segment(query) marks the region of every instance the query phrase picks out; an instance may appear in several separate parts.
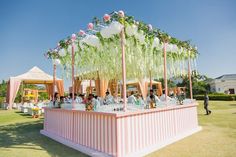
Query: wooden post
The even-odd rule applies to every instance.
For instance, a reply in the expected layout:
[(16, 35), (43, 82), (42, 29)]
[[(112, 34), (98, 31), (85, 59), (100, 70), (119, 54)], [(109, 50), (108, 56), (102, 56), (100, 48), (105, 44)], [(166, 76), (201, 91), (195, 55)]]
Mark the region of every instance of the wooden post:
[(165, 91), (165, 101), (167, 101), (168, 92), (167, 79), (167, 70), (166, 55), (166, 42), (164, 42), (164, 48), (163, 46), (164, 56), (164, 77)]
[(23, 101), (24, 95), (24, 81), (22, 81), (21, 86), (21, 101), (22, 105), (23, 103), (24, 99)]
[(121, 40), (122, 57), (122, 73), (123, 89), (123, 95), (124, 107), (123, 105), (124, 111), (126, 111), (127, 104), (126, 103), (126, 71), (125, 56), (125, 50), (124, 37), (125, 39), (124, 32), (124, 28), (123, 28), (120, 34)]
[(149, 71), (150, 75), (150, 91), (152, 88), (152, 79), (151, 70)]
[(100, 88), (101, 84), (99, 74), (98, 70), (97, 73), (97, 80), (96, 81), (98, 85), (97, 84), (98, 89), (95, 90), (97, 91), (98, 90), (97, 94), (100, 98), (101, 96), (101, 86)]
[(92, 80), (90, 78), (90, 85), (89, 92), (91, 95), (92, 91)]
[(190, 49), (188, 52), (188, 74), (189, 80), (190, 94), (190, 99), (193, 99), (192, 89), (192, 85), (191, 72), (190, 58)]
[(53, 63), (53, 92), (52, 99), (54, 103), (55, 99), (54, 96), (55, 94), (55, 89), (56, 75), (56, 65), (57, 64)]
[(74, 41), (72, 41), (72, 109), (76, 108), (75, 107), (74, 94), (75, 93), (74, 90)]

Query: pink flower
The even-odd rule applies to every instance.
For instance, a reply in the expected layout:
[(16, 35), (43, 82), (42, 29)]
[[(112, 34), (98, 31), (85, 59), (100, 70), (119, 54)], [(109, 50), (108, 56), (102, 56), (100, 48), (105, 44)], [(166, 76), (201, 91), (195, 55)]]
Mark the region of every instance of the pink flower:
[(91, 30), (93, 29), (93, 23), (89, 23), (88, 25), (88, 29)]
[(73, 42), (74, 41), (76, 40), (76, 34), (72, 34), (71, 38)]
[(124, 17), (124, 11), (120, 10), (118, 13), (118, 14), (120, 17)]
[(79, 35), (83, 36), (84, 34), (85, 36), (85, 32), (82, 30), (80, 30), (79, 33)]
[(111, 15), (105, 14), (104, 14), (103, 18), (105, 22), (109, 21), (111, 17), (109, 16)]

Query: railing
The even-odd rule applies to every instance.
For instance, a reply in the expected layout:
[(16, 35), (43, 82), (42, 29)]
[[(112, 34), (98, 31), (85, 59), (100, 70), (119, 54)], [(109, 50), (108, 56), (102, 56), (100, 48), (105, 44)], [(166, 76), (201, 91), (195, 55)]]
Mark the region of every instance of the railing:
[(175, 106), (162, 109), (156, 109), (133, 113), (124, 113), (119, 114), (95, 112), (90, 112), (74, 110), (54, 109), (45, 108), (45, 115), (44, 130), (58, 136), (77, 144), (85, 146), (98, 151), (103, 152), (112, 156), (125, 156), (157, 144), (159, 143), (163, 143), (184, 133), (192, 130), (198, 127), (196, 104), (191, 105)]

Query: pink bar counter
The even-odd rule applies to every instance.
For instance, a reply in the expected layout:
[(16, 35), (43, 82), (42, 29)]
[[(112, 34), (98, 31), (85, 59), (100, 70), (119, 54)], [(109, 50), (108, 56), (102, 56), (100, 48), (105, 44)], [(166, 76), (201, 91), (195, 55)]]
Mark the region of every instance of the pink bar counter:
[(151, 109), (133, 112), (110, 113), (96, 112), (91, 112), (76, 110), (57, 109), (45, 108), (44, 123), (44, 129), (39, 132), (44, 135), (49, 137), (63, 144), (73, 148), (91, 156), (110, 156), (119, 157), (144, 156), (165, 146), (201, 130), (201, 126), (198, 126), (197, 111), (197, 102), (192, 103), (187, 105), (169, 106), (161, 108)]

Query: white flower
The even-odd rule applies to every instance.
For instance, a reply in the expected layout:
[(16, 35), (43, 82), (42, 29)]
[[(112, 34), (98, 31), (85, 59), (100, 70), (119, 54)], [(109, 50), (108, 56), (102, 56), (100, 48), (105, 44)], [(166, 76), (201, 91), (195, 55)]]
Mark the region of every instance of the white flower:
[(78, 50), (78, 44), (74, 44), (74, 52), (77, 52)]
[(167, 44), (166, 47), (166, 52), (173, 52), (173, 44)]
[(115, 21), (111, 23), (109, 27), (111, 32), (109, 33), (114, 34), (119, 34), (123, 28), (124, 26), (118, 22), (116, 21)]
[(58, 59), (54, 59), (53, 62), (53, 64), (58, 65), (60, 65), (60, 60)]
[(101, 35), (105, 38), (109, 38), (113, 36), (111, 35), (119, 34), (123, 28), (124, 26), (118, 22), (114, 21), (107, 27), (105, 27), (100, 31)]
[(67, 49), (68, 53), (71, 54), (72, 50), (72, 46), (70, 44)]
[(84, 48), (83, 41), (81, 40), (80, 39), (79, 44), (80, 47), (83, 51)]
[(173, 45), (173, 52), (178, 52), (178, 48), (177, 45)]
[(164, 43), (161, 43), (161, 48), (160, 46), (161, 50), (164, 48)]
[(153, 46), (154, 47), (158, 47), (160, 43), (159, 42), (159, 38), (155, 37), (153, 41), (152, 47)]
[(145, 34), (144, 36), (143, 31), (140, 32), (135, 34), (135, 36), (140, 42), (140, 43), (144, 44), (145, 42)]
[(103, 38), (109, 38), (113, 35), (110, 33), (109, 27), (104, 27), (100, 32)]
[(61, 57), (67, 56), (66, 55), (66, 53), (64, 49), (60, 49), (59, 54)]
[(128, 36), (132, 36), (136, 34), (138, 29), (139, 28), (135, 25), (130, 25), (132, 26), (128, 25), (126, 28), (126, 32)]
[(83, 42), (91, 46), (98, 47), (99, 47), (100, 43), (99, 38), (97, 36), (93, 35), (87, 35), (86, 37), (82, 39)]

